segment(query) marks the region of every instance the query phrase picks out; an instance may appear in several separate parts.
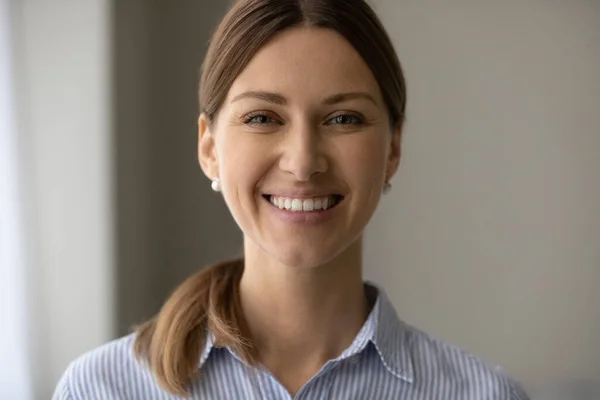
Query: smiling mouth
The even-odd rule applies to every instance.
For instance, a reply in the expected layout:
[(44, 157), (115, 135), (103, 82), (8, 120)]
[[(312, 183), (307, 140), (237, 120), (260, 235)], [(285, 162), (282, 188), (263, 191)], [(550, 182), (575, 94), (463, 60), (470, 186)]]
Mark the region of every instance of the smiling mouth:
[(279, 209), (294, 212), (312, 212), (325, 211), (336, 207), (344, 198), (344, 196), (338, 195), (321, 196), (310, 198), (296, 198), (271, 195), (262, 195), (270, 204)]

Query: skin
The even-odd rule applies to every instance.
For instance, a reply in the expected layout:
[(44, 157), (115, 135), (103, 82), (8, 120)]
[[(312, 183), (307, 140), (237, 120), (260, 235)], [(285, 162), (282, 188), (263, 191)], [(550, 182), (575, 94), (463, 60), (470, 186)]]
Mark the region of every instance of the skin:
[[(395, 174), (400, 160), (401, 125), (390, 127), (389, 114), (374, 76), (362, 58), (344, 38), (332, 30), (298, 27), (281, 32), (260, 50), (233, 83), (214, 123), (210, 124), (203, 114), (199, 119), (199, 162), (208, 179), (221, 178), (223, 197), (244, 235), (245, 267), (240, 289), (242, 304), (252, 337), (258, 345), (260, 361), (290, 393), (294, 394), (330, 359), (335, 358), (350, 345), (367, 318), (369, 307), (366, 300), (362, 280), (362, 234), (379, 201), (384, 183)], [(320, 193), (344, 195), (343, 200), (332, 210), (330, 219), (317, 223), (287, 220), (264, 198), (263, 194), (287, 194), (291, 193), (307, 195)], [(257, 95), (252, 92), (267, 92), (278, 96)], [(352, 96), (333, 96), (348, 93), (360, 93)]]

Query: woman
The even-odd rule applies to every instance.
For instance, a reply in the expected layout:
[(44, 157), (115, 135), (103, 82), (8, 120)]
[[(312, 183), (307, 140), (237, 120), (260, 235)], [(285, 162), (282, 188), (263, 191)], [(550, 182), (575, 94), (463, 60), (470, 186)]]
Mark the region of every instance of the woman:
[(56, 389), (55, 399), (148, 399), (190, 397), (196, 399), (496, 399), (527, 399), (520, 387), (501, 371), (400, 321), (382, 289), (362, 281), (362, 233), (399, 164), (406, 95), (404, 78), (392, 44), (373, 11), (363, 0), (242, 0), (234, 5), (214, 34), (204, 64), (200, 87), (199, 161), (214, 190), (222, 195), (244, 236), (244, 259), (217, 264), (192, 276), (173, 293), (158, 315), (131, 335), (94, 350), (71, 364)]

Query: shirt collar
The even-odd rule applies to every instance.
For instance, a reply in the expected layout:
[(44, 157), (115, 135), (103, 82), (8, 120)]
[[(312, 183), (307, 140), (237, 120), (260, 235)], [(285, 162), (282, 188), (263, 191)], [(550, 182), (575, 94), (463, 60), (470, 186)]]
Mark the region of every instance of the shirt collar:
[(393, 305), (388, 298), (384, 290), (371, 283), (367, 282), (365, 286), (372, 288), (377, 292), (377, 300), (369, 318), (373, 326), (371, 340), (377, 350), (382, 362), (389, 372), (398, 377), (408, 382), (413, 382), (414, 376), (414, 371), (408, 338), (408, 332), (407, 325), (399, 319)]
[[(376, 301), (366, 321), (352, 343), (336, 360), (343, 360), (361, 352), (372, 342), (385, 368), (393, 375), (408, 382), (413, 382), (414, 376), (414, 370), (410, 353), (410, 345), (407, 340), (407, 329), (405, 323), (399, 319), (393, 306), (383, 289), (370, 282), (365, 282), (365, 289), (370, 296), (376, 297)], [(199, 367), (203, 366), (215, 344), (215, 335), (211, 332), (207, 332), (205, 345), (200, 358)]]
[(394, 308), (383, 289), (370, 282), (365, 282), (365, 289), (368, 297), (376, 297), (375, 303), (366, 321), (353, 342), (337, 359), (345, 359), (361, 352), (372, 342), (383, 365), (393, 375), (408, 382), (412, 382), (414, 372), (410, 350), (406, 335), (406, 326), (398, 317)]
[(215, 342), (215, 337), (213, 333), (209, 331), (207, 331), (206, 336), (206, 341), (203, 350), (201, 354), (198, 368), (202, 367), (206, 361), (210, 353), (214, 346)]

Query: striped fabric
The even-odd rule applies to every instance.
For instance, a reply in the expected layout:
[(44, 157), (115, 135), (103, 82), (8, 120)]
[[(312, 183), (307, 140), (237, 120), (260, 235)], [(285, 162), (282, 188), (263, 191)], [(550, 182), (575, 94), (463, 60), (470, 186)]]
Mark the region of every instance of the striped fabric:
[[(268, 371), (247, 366), (230, 349), (213, 347), (214, 337), (209, 333), (207, 343), (200, 357), (201, 377), (191, 385), (191, 399), (223, 399), (268, 400), (299, 399), (314, 400), (337, 399), (384, 400), (389, 399), (422, 400), (528, 400), (522, 388), (502, 370), (489, 366), (466, 352), (431, 337), (400, 320), (384, 292), (371, 284), (366, 284), (367, 291), (374, 292), (377, 299), (367, 320), (352, 344), (337, 358), (327, 362), (316, 376), (308, 381), (293, 398)], [(53, 400), (128, 399), (133, 400), (181, 399), (160, 389), (150, 372), (135, 361), (132, 350), (134, 335), (129, 335), (105, 345), (82, 356), (70, 365), (57, 386)]]

